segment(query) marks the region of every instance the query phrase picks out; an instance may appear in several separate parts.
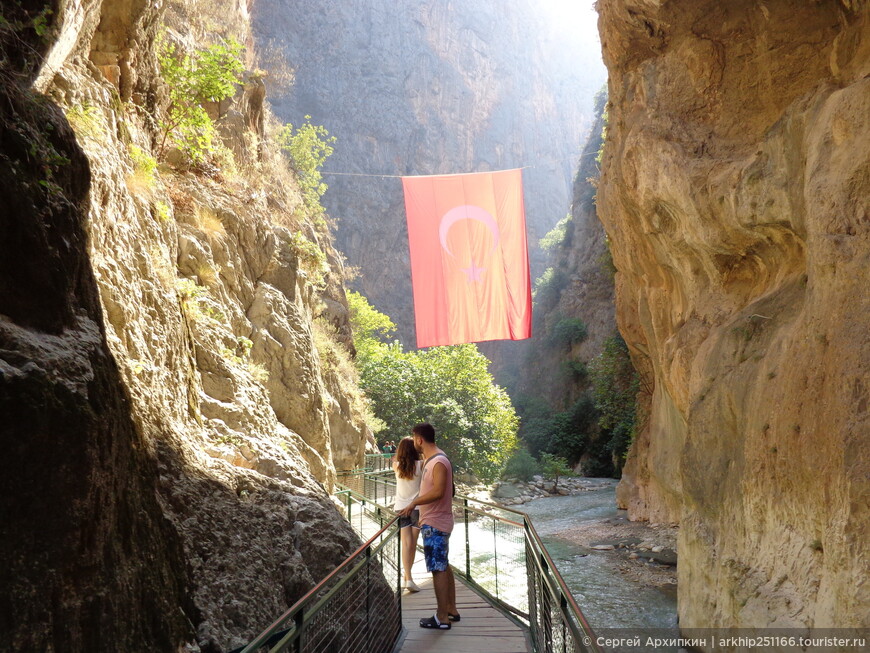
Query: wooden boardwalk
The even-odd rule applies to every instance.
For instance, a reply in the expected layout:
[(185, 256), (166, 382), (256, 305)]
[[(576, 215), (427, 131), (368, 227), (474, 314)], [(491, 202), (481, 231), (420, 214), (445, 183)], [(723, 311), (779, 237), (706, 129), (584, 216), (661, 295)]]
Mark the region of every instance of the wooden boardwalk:
[(420, 629), (419, 620), (434, 615), (436, 603), (431, 577), (426, 571), (421, 552), (418, 551), (413, 569), (413, 576), (421, 591), (416, 593), (403, 592), (402, 600), (403, 622), (405, 631), (400, 649), (401, 653), (530, 653), (531, 649), (525, 631), (469, 588), (460, 578), (456, 577), (457, 604), (462, 620), (447, 631)]

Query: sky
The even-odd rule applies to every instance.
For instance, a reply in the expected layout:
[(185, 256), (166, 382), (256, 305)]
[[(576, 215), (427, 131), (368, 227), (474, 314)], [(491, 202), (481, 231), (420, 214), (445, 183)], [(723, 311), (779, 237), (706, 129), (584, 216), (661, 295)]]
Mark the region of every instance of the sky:
[(598, 15), (594, 8), (595, 0), (534, 0), (540, 9), (542, 15), (549, 17), (552, 22), (554, 31), (559, 32), (561, 36), (567, 36), (584, 40), (590, 40), (599, 41), (597, 23)]

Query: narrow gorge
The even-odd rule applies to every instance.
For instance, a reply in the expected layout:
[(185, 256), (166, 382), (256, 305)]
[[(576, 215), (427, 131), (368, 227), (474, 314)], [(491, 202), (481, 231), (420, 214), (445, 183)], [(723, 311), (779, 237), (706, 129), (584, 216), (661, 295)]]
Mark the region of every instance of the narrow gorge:
[[(570, 211), (548, 260), (535, 246), (535, 277), (549, 266), (561, 279), (549, 297), (536, 294), (535, 340), (484, 347), (515, 394), (542, 397), (560, 411), (579, 401), (589, 385), (586, 366), (619, 331), (638, 375), (637, 414), (626, 459), (611, 451), (619, 505), (635, 521), (677, 525), (680, 628), (870, 628), (870, 207), (870, 6), (863, 0), (597, 0), (599, 34), (608, 81), (593, 107), (605, 69), (551, 40), (535, 0), (459, 3), (446, 0), (277, 3), (273, 0), (52, 0), (49, 4), (19, 0), (0, 9), (0, 420), (0, 651), (148, 651), (225, 653), (247, 643), (361, 545), (331, 497), (338, 471), (360, 467), (376, 445), (371, 404), (360, 389), (346, 288), (353, 284), (398, 322), (400, 339), (410, 343), (413, 324), (404, 215), (395, 175), (534, 166), (526, 173), (533, 244)], [(227, 96), (211, 91), (188, 104), (203, 111), (187, 141), (172, 139), (180, 86), (167, 82), (174, 64), (226, 57), (237, 45), (240, 69)], [(339, 138), (323, 207), (300, 165), (287, 166), (285, 121), (300, 126), (306, 114)], [(565, 319), (584, 322), (583, 338), (562, 342), (544, 339)]]

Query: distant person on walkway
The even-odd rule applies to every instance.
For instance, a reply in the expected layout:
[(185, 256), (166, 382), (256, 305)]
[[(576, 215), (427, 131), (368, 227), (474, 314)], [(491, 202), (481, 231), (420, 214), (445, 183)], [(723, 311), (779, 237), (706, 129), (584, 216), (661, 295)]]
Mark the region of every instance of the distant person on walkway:
[[(396, 488), (394, 508), (397, 512), (401, 511), (419, 496), (422, 472), (422, 461), (411, 437), (404, 437), (399, 443), (392, 464), (396, 479)], [(404, 574), (402, 586), (410, 592), (418, 592), (420, 588), (415, 584), (411, 572), (415, 557), (417, 541), (419, 536), (419, 510), (415, 510), (408, 516), (400, 516), (399, 522), (402, 550), (402, 559)]]
[(456, 606), (455, 579), (448, 561), (449, 537), (454, 525), (452, 506), (453, 492), (453, 478), (452, 465), (445, 453), (435, 445), (435, 431), (431, 424), (423, 423), (413, 426), (412, 433), (414, 445), (424, 458), (419, 496), (410, 502), (399, 514), (407, 517), (419, 506), (420, 522), (424, 545), (424, 555), (428, 571), (432, 573), (437, 603), (437, 611), (434, 616), (420, 620), (420, 627), (446, 630), (451, 628), (451, 621), (457, 622), (461, 619)]

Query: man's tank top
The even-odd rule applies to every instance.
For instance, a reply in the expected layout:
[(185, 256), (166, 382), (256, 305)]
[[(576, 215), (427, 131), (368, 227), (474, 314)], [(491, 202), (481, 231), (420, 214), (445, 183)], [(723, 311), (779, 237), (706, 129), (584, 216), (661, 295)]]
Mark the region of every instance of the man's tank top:
[(442, 453), (437, 453), (428, 459), (424, 466), (420, 489), (420, 496), (424, 495), (433, 489), (434, 485), (433, 475), (436, 465), (443, 465), (447, 472), (445, 491), (441, 499), (431, 503), (419, 505), (421, 525), (427, 525), (446, 533), (452, 532), (454, 525), (452, 506), (452, 490), (453, 486), (452, 473), (452, 466), (448, 458)]

